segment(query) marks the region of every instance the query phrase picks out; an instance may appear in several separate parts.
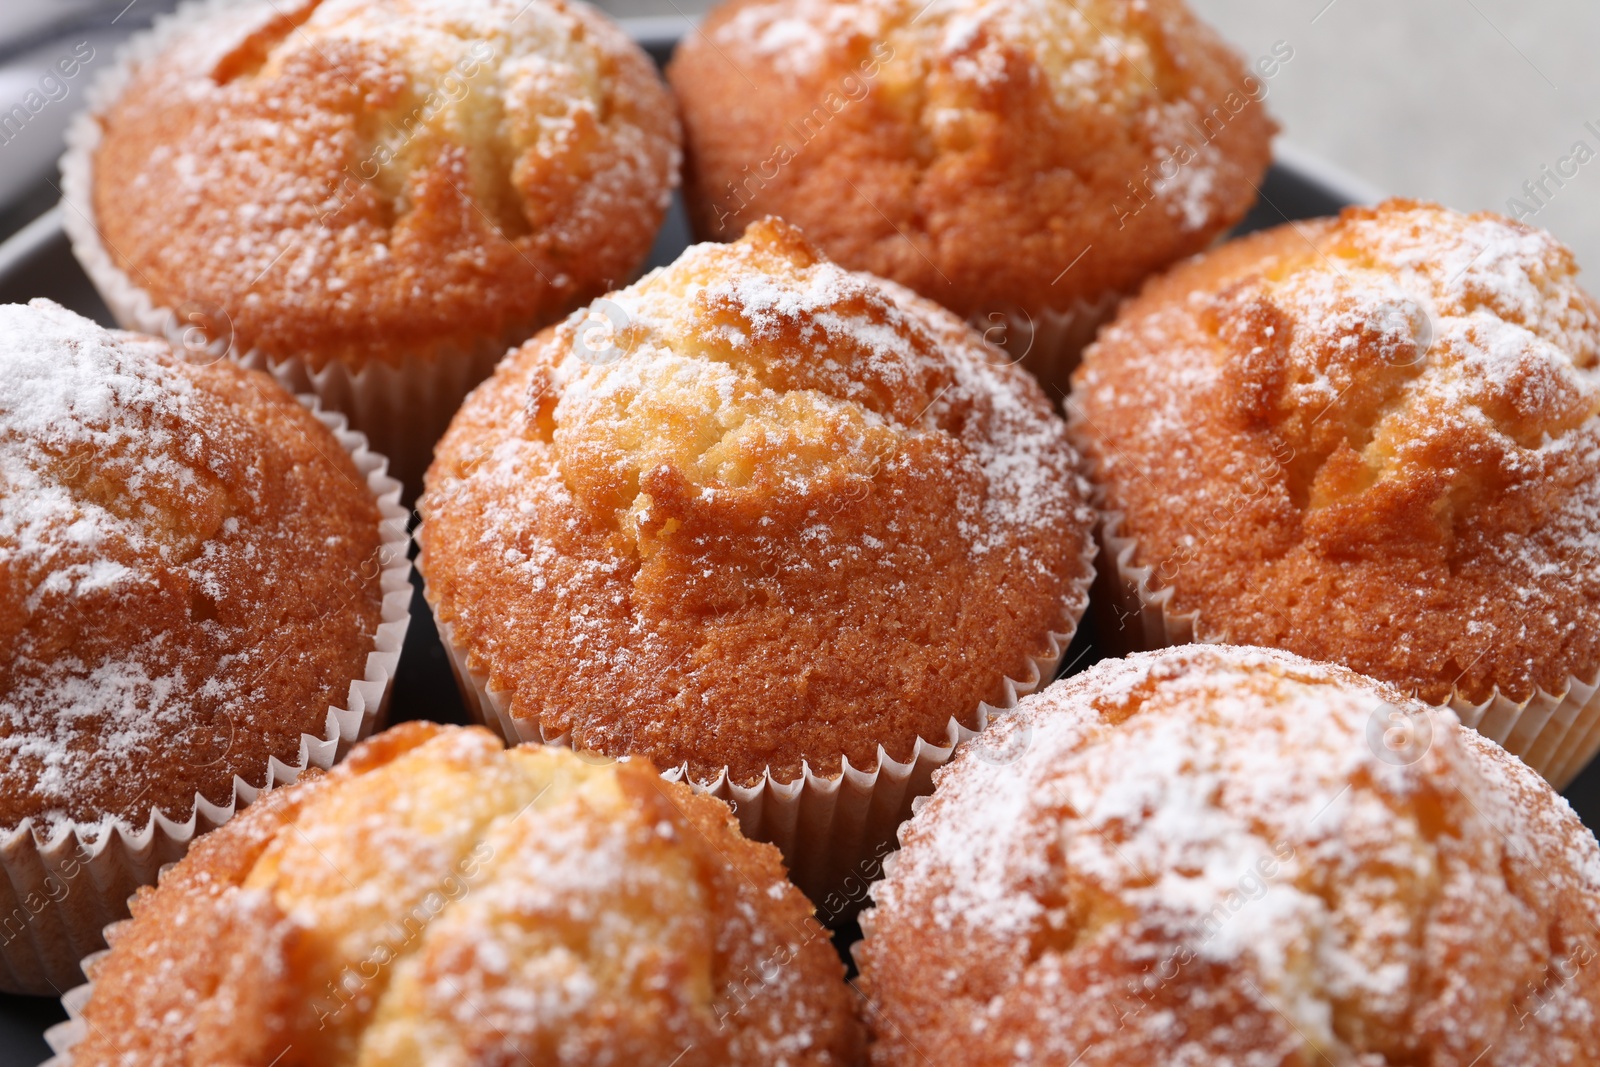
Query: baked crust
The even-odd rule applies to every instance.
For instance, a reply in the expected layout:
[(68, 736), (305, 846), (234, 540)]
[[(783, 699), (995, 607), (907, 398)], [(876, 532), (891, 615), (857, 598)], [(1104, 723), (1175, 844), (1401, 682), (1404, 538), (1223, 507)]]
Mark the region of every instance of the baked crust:
[(1267, 650), (1195, 645), (1103, 663), (1034, 697), (935, 773), (936, 791), (902, 832), (903, 847), (875, 891), (857, 956), (875, 1030), (871, 1061), (878, 1067), (929, 1062), (923, 1053), (959, 1047), (963, 1064), (1131, 1067), (1153, 1064), (1458, 1065), (1588, 1064), (1600, 1057), (1600, 848), (1566, 803), (1522, 763), (1456, 720), (1350, 671)]
[(1439, 703), (1456, 691), (1477, 703), (1500, 691), (1525, 700), (1537, 685), (1560, 694), (1570, 676), (1591, 679), (1600, 661), (1600, 311), (1578, 284), (1572, 255), (1549, 235), (1489, 214), (1463, 216), (1432, 205), (1393, 200), (1375, 209), (1349, 209), (1336, 220), (1291, 225), (1238, 241), (1151, 282), (1091, 348), (1075, 377), (1069, 416), (1107, 510), (1124, 513), (1123, 534), (1139, 541), (1133, 564), (1156, 568), (1156, 585), (1174, 589), (1171, 611), (1199, 611), (1199, 631), (1206, 638), (1278, 647), (1347, 665)]
[(418, 0), (302, 0), (293, 4), (254, 0), (197, 16), (160, 54), (137, 66), (122, 93), (98, 116), (103, 136), (93, 162), (96, 223), (114, 260), (160, 306), (179, 308), (189, 321), (274, 357), (303, 356), (314, 370), (335, 359), (357, 368), (371, 360), (396, 362), (399, 351), (428, 357), (516, 343), (561, 314), (626, 279), (648, 254), (677, 178), (679, 133), (674, 104), (649, 58), (610, 20), (582, 2), (502, 0), (454, 6)]
[(44, 837), (69, 820), (144, 829), (153, 810), (186, 822), (199, 795), (226, 808), (233, 800), (235, 774), (257, 788), (266, 783), (270, 757), (298, 764), (302, 732), (323, 736), (330, 705), (345, 707), (350, 681), (363, 677), (382, 609), (380, 513), (364, 478), (330, 431), (270, 377), (225, 362), (203, 367), (176, 360), (166, 342), (102, 329), (46, 300), (0, 308), (0, 828), (12, 829), (31, 816)]
[(555, 748), (525, 746), (507, 752), (486, 730), (407, 722), (363, 744), (334, 771), (273, 795), (197, 843), (187, 857), (134, 900), (132, 922), (115, 931), (111, 953), (93, 969), (85, 1039), (74, 1050), (74, 1064), (235, 1065), (242, 1067), (641, 1063), (842, 1066), (854, 1062), (861, 1041), (842, 967), (801, 893), (786, 881), (776, 848), (742, 838), (726, 805), (659, 777), (646, 761), (607, 765)]
[[(1004, 676), (1027, 677), (1030, 655), (1048, 656), (1048, 632), (1071, 630), (1084, 605), (1091, 515), (1063, 426), (1034, 382), (950, 314), (890, 283), (834, 267), (786, 223), (764, 219), (733, 245), (702, 245), (591, 310), (594, 318), (549, 329), (509, 357), (460, 410), (426, 478), (419, 560), (436, 613), (520, 716), (596, 752), (640, 754), (708, 780), (726, 766), (735, 782), (799, 778), (803, 760), (818, 774), (877, 767), (880, 743), (895, 760), (909, 760), (919, 736), (942, 744), (952, 717), (974, 727), (978, 702), (1002, 698)], [(608, 312), (620, 327), (604, 342)]]
[(686, 36), (667, 71), (682, 106), (688, 150), (685, 197), (698, 234), (726, 241), (761, 214), (779, 215), (797, 224), (838, 263), (899, 281), (966, 317), (1015, 308), (1068, 311), (1131, 290), (1150, 272), (1202, 248), (1246, 214), (1269, 160), (1273, 125), (1260, 102), (1267, 88), (1180, 0), (1078, 3), (1061, 0), (732, 0), (711, 11), (700, 34)]

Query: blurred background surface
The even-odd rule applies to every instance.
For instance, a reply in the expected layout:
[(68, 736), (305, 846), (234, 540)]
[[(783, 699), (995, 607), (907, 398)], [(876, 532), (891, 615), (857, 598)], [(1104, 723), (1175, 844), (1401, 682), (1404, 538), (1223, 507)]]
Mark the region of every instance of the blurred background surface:
[[(1295, 55), (1270, 85), (1269, 105), (1282, 125), (1285, 154), (1300, 153), (1347, 173), (1372, 194), (1389, 193), (1436, 199), (1456, 208), (1514, 212), (1566, 240), (1592, 272), (1600, 273), (1600, 15), (1600, 1), (1583, 0), (1190, 0), (1249, 59), (1287, 41)], [(0, 236), (8, 235), (53, 201), (52, 179), (62, 131), (92, 77), (109, 64), (118, 39), (174, 5), (168, 0), (0, 0)], [(703, 0), (602, 0), (601, 6), (619, 16), (661, 18), (685, 27), (708, 6)], [(43, 87), (39, 83), (62, 59), (93, 52), (78, 75)], [(27, 101), (44, 104), (21, 125), (5, 123), (5, 115)], [(1580, 141), (1597, 158), (1580, 166), (1574, 154)]]
[[(1600, 288), (1600, 4), (1593, 0), (1272, 0), (1190, 0), (1195, 9), (1252, 58), (1281, 40), (1294, 47), (1295, 57), (1272, 82), (1268, 105), (1284, 129), (1281, 138), (1389, 193), (1434, 199), (1463, 210), (1489, 209), (1511, 214), (1507, 203), (1514, 198), (1536, 213), (1517, 216), (1550, 230), (1576, 251), (1592, 292)], [(1581, 140), (1597, 157), (1586, 165), (1567, 164), (1577, 174), (1558, 187), (1540, 168), (1555, 170)], [(1550, 196), (1536, 190), (1542, 205), (1525, 192), (1522, 184), (1543, 179)]]

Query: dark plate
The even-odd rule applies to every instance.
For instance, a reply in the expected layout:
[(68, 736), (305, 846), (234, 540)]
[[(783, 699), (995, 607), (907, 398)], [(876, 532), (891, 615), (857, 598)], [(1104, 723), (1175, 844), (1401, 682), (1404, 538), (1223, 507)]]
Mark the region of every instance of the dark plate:
[[(0, 303), (22, 302), (44, 296), (107, 325), (116, 325), (72, 255), (55, 207), (0, 246)], [(390, 722), (421, 718), (461, 724), (468, 721), (442, 646), (420, 590), (420, 579), (413, 573), (412, 621), (396, 677)], [(1262, 184), (1258, 203), (1234, 233), (1246, 233), (1294, 220), (1329, 215), (1350, 204), (1370, 199), (1369, 191), (1310, 160), (1294, 157), (1275, 163)], [(50, 1055), (42, 1036), (45, 1029), (66, 1017), (54, 999), (0, 995), (0, 1067), (32, 1067)], [(653, 267), (670, 263), (690, 241), (681, 201), (675, 198), (647, 265)], [(1590, 828), (1600, 825), (1600, 761), (1596, 762), (1568, 788), (1566, 796)], [(682, 28), (682, 20), (641, 20), (629, 28), (659, 62), (664, 62)], [(1074, 674), (1099, 660), (1088, 620), (1064, 660)], [(857, 936), (852, 923), (835, 933), (841, 948)]]

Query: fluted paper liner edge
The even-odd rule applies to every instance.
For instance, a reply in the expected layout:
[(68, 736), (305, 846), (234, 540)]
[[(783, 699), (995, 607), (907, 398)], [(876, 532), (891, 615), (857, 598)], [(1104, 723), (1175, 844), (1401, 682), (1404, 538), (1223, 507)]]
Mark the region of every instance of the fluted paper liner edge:
[[(1070, 376), (1080, 362), (1083, 351), (1094, 339), (1099, 328), (1113, 317), (1126, 294), (1109, 293), (1094, 301), (1079, 301), (1066, 310), (1047, 309), (1033, 310), (1016, 307), (974, 315), (966, 321), (994, 344), (993, 332), (998, 328), (1004, 332), (1002, 350), (1038, 380), (1053, 403), (1063, 404), (1070, 390)], [(1021, 356), (1014, 355), (1012, 345), (1014, 339), (1025, 342)]]
[[(729, 780), (727, 767), (706, 781), (690, 778), (686, 765), (664, 769), (664, 777), (685, 781), (697, 792), (708, 793), (730, 803), (746, 836), (778, 846), (793, 879), (827, 920), (852, 914), (862, 894), (850, 885), (882, 860), (885, 848), (893, 848), (895, 828), (909, 816), (911, 801), (932, 791), (932, 772), (948, 761), (956, 745), (980, 734), (994, 717), (1006, 713), (1023, 696), (1050, 684), (1088, 606), (1096, 549), (1091, 536), (1081, 557), (1082, 574), (1062, 598), (1059, 627), (1048, 632), (1045, 653), (1029, 654), (1023, 678), (1003, 677), (994, 701), (979, 702), (975, 731), (950, 718), (942, 745), (919, 737), (907, 762), (894, 761), (880, 744), (877, 750), (878, 768), (869, 772), (852, 766), (847, 757), (838, 776), (819, 775), (804, 763), (801, 776), (789, 782), (778, 781), (769, 769), (757, 783), (748, 787)], [(472, 662), (468, 651), (455, 637), (455, 625), (440, 619), (436, 598), (428, 592), (427, 599), (469, 714), (501, 736), (508, 744), (536, 743), (572, 746), (571, 732), (550, 736), (537, 721), (512, 716), (510, 691), (492, 689), (488, 669)]]
[(0, 838), (0, 989), (10, 992), (55, 995), (80, 980), (80, 960), (103, 945), (102, 929), (127, 915), (126, 901), (139, 886), (153, 884), (161, 867), (182, 857), (195, 837), (222, 825), (266, 790), (295, 781), (309, 765), (329, 769), (383, 720), (410, 617), (411, 584), (406, 527), (409, 514), (400, 504), (401, 483), (388, 476), (386, 458), (367, 447), (363, 434), (348, 429), (344, 415), (323, 410), (313, 396), (297, 397), (335, 436), (365, 478), (380, 510), (379, 578), (383, 596), (381, 619), (361, 677), (351, 681), (345, 707), (328, 707), (324, 735), (303, 734), (295, 764), (270, 758), (264, 778), (254, 784), (235, 775), (233, 798), (222, 807), (197, 794), (188, 818), (177, 822), (155, 809), (140, 830), (109, 819), (64, 825), (45, 841), (35, 834), (31, 817)]
[[(1496, 686), (1487, 700), (1473, 702), (1456, 689), (1442, 705), (1451, 708), (1464, 724), (1495, 741), (1546, 779), (1558, 792), (1565, 789), (1594, 757), (1600, 746), (1600, 675), (1588, 681), (1570, 675), (1559, 693), (1536, 688), (1531, 695), (1519, 701)], [(1139, 555), (1138, 539), (1121, 534), (1126, 515), (1113, 509), (1101, 511), (1101, 581), (1097, 586), (1099, 637), (1117, 646), (1117, 635), (1106, 630), (1113, 620), (1123, 638), (1123, 651), (1142, 651), (1195, 642), (1230, 643), (1225, 633), (1203, 629), (1198, 612), (1182, 612), (1173, 607), (1174, 586), (1155, 586), (1155, 568), (1135, 563)]]

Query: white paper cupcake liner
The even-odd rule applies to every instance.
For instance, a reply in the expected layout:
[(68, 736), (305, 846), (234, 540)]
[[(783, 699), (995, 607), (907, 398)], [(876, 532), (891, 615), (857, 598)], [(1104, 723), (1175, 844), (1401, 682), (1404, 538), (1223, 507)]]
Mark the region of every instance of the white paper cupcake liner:
[[(1526, 699), (1516, 700), (1496, 687), (1488, 699), (1475, 703), (1456, 690), (1446, 703), (1462, 721), (1521, 759), (1559, 791), (1564, 790), (1600, 750), (1600, 674), (1591, 680), (1569, 677), (1558, 693), (1538, 688)], [(1097, 635), (1106, 647), (1122, 654), (1195, 642), (1229, 643), (1228, 634), (1203, 628), (1197, 612), (1180, 612), (1173, 607), (1174, 587), (1157, 583), (1154, 567), (1134, 563), (1139, 557), (1137, 540), (1121, 533), (1125, 515), (1116, 511), (1101, 511), (1099, 573), (1095, 591)]]
[(1093, 341), (1100, 327), (1114, 316), (1124, 295), (1112, 292), (1093, 302), (1079, 301), (1067, 310), (1010, 308), (973, 315), (967, 322), (993, 343), (997, 344), (1011, 362), (1018, 362), (1039, 381), (1054, 404), (1061, 406), (1070, 391), (1070, 378), (1080, 361), (1083, 350)]
[(254, 350), (236, 358), (244, 365), (269, 372), (293, 392), (312, 392), (328, 407), (348, 415), (352, 426), (368, 435), (377, 450), (391, 457), (395, 475), (409, 490), (408, 498), (420, 491), (423, 474), (432, 458), (433, 448), (469, 392), (490, 374), (511, 345), (499, 339), (471, 351), (456, 348), (436, 349), (427, 354), (407, 353), (397, 365), (373, 362), (355, 371), (336, 360), (313, 372), (301, 357), (273, 360)]
[(331, 767), (383, 720), (409, 620), (411, 590), (406, 527), (409, 514), (400, 504), (401, 484), (386, 474), (387, 459), (368, 448), (362, 434), (348, 429), (344, 415), (322, 410), (313, 396), (298, 397), (336, 437), (363, 476), (379, 508), (381, 545), (374, 559), (383, 594), (381, 620), (361, 678), (351, 680), (345, 707), (329, 706), (323, 735), (303, 734), (295, 763), (289, 765), (273, 757), (260, 781), (251, 782), (235, 775), (233, 799), (219, 807), (198, 794), (189, 817), (178, 822), (155, 810), (138, 830), (111, 819), (63, 825), (46, 840), (37, 835), (31, 818), (0, 837), (0, 991), (55, 995), (81, 980), (80, 959), (103, 946), (102, 929), (127, 915), (127, 901), (140, 885), (153, 884), (161, 867), (182, 857), (194, 837), (221, 826), (263, 792), (295, 780), (308, 766)]
[[(819, 775), (804, 763), (801, 776), (788, 783), (775, 779), (769, 770), (751, 787), (730, 781), (726, 768), (706, 781), (690, 778), (686, 765), (663, 770), (663, 777), (685, 781), (697, 792), (713, 794), (731, 805), (747, 838), (775, 844), (783, 854), (791, 879), (806, 893), (826, 921), (853, 914), (888, 850), (894, 847), (896, 829), (910, 814), (913, 800), (932, 791), (932, 772), (949, 760), (956, 745), (976, 736), (1020, 699), (1051, 682), (1088, 606), (1095, 551), (1092, 539), (1082, 558), (1085, 576), (1062, 600), (1059, 628), (1049, 632), (1047, 652), (1029, 656), (1022, 678), (1004, 677), (991, 701), (980, 702), (976, 712), (977, 729), (969, 729), (952, 717), (939, 744), (919, 737), (908, 762), (896, 761), (879, 745), (876, 770), (855, 769), (846, 757), (840, 775)], [(571, 732), (550, 736), (536, 720), (512, 716), (510, 691), (491, 688), (489, 673), (455, 637), (455, 626), (439, 619), (438, 605), (430, 592), (427, 599), (465, 703), (472, 717), (498, 733), (508, 744), (536, 743), (572, 746)], [(862, 892), (851, 889), (852, 879), (860, 883)]]
[[(94, 156), (102, 138), (98, 115), (119, 96), (136, 66), (161, 54), (176, 35), (194, 20), (228, 8), (240, 9), (237, 0), (192, 0), (124, 44), (112, 65), (88, 89), (85, 106), (68, 127), (61, 164), (63, 204), (62, 223), (76, 257), (105, 304), (122, 328), (166, 338), (195, 357), (227, 358), (270, 373), (294, 393), (313, 392), (326, 408), (346, 413), (353, 428), (367, 435), (371, 448), (389, 458), (390, 472), (415, 495), (436, 443), (467, 393), (490, 373), (509, 348), (535, 333), (544, 321), (528, 321), (469, 348), (438, 343), (394, 352), (392, 361), (371, 360), (357, 370), (334, 358), (316, 371), (304, 356), (270, 357), (255, 349), (241, 351), (235, 344), (223, 309), (160, 306), (116, 264), (99, 231), (93, 203)], [(274, 9), (268, 4), (260, 9), (271, 16)]]

